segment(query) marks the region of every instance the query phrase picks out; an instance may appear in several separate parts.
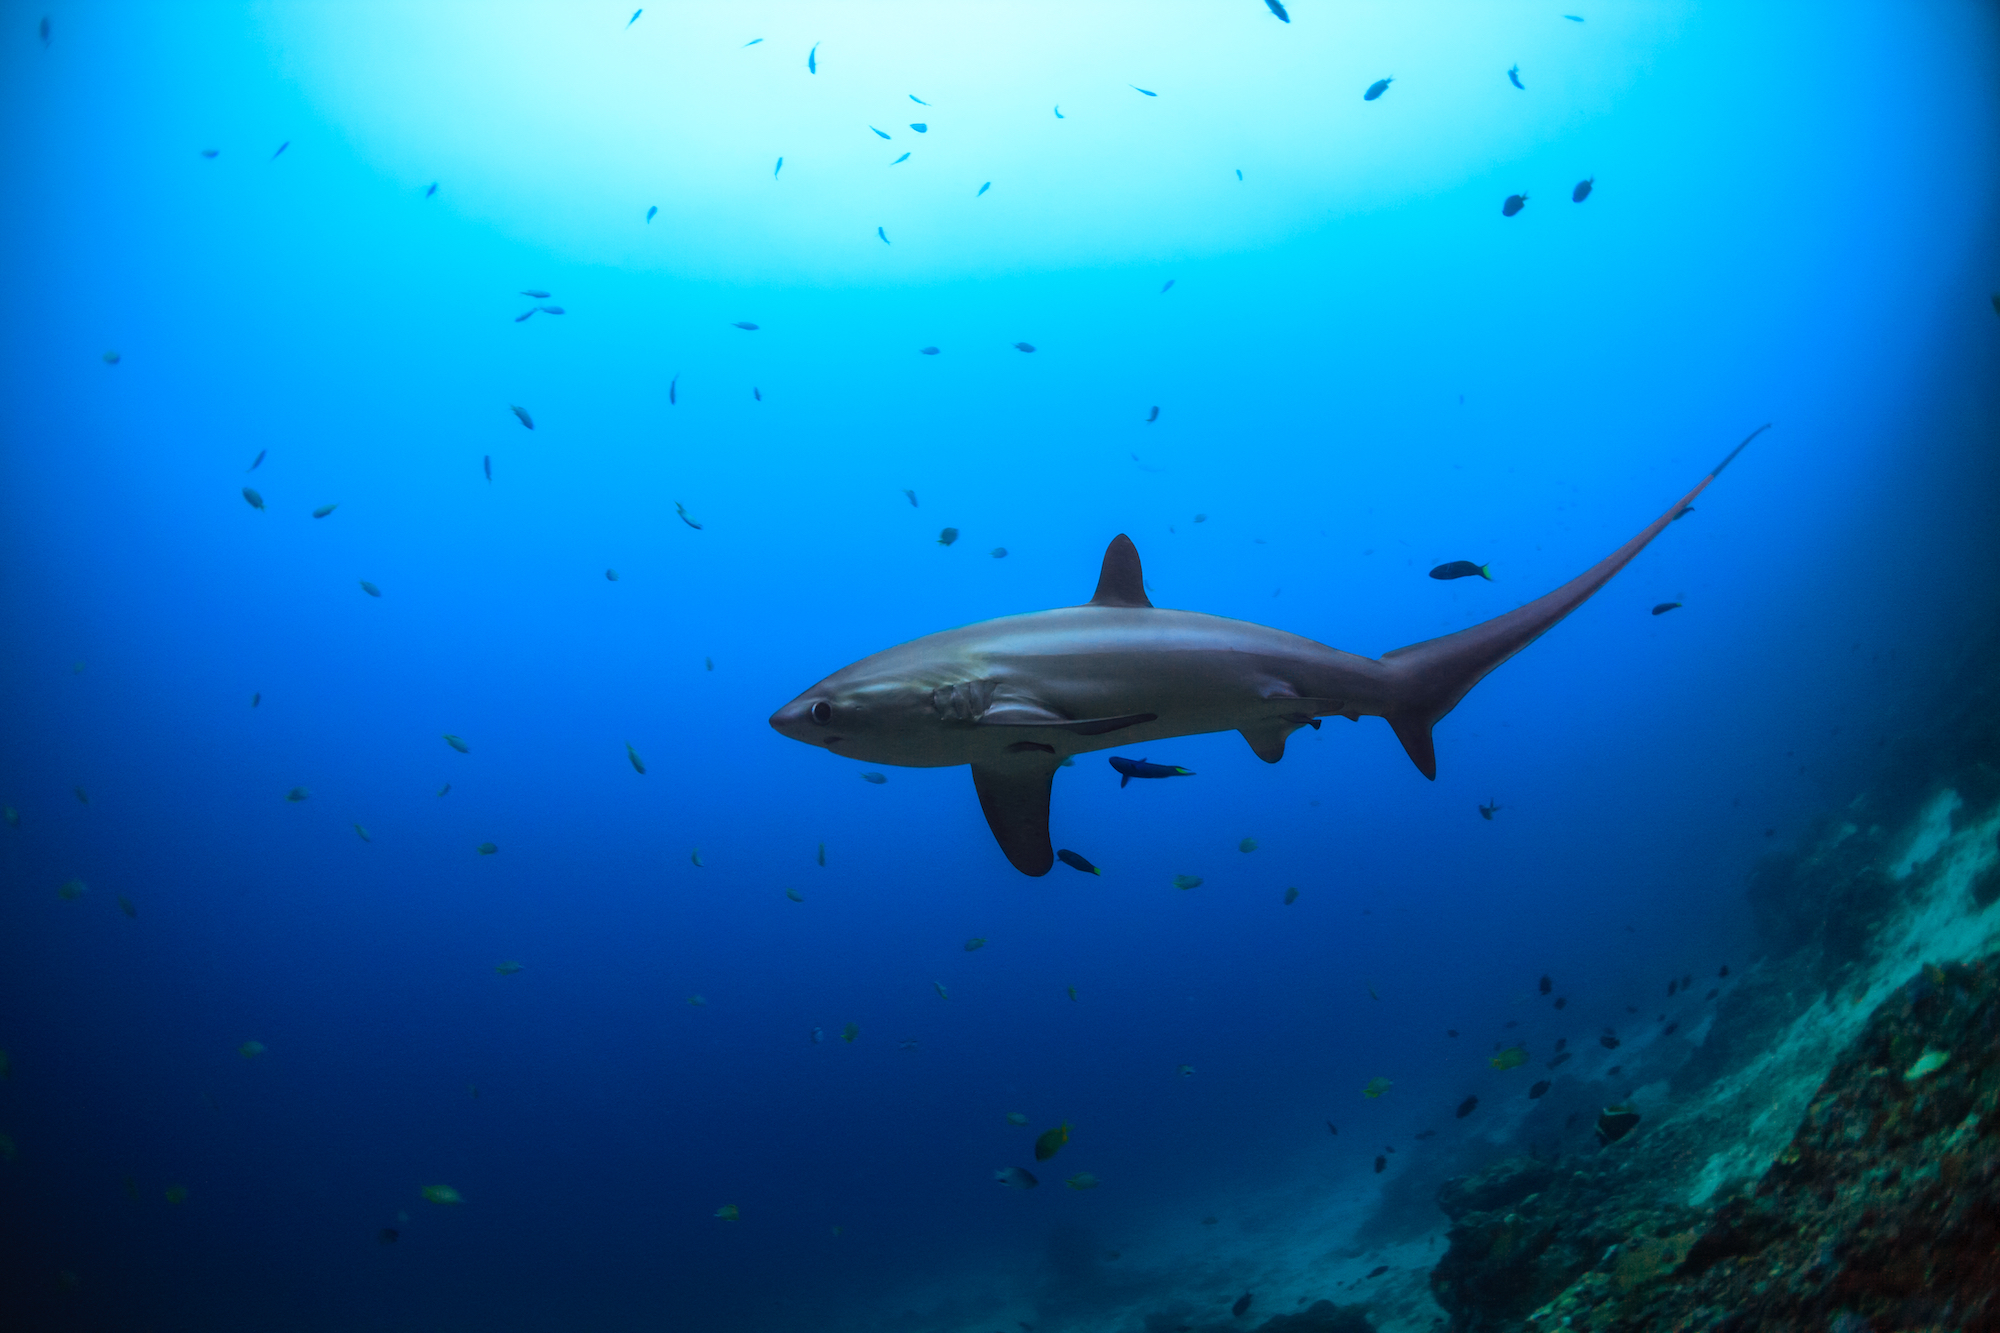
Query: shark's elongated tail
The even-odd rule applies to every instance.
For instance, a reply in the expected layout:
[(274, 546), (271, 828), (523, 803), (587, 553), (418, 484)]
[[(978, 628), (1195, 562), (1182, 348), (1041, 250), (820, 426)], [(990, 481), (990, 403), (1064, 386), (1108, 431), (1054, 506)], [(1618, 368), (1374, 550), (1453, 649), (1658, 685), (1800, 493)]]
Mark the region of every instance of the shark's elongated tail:
[(1750, 441), (1770, 426), (1768, 422), (1749, 435), (1693, 489), (1645, 529), (1602, 561), (1556, 590), (1509, 613), (1449, 635), (1393, 650), (1380, 659), (1389, 670), (1395, 701), (1384, 715), (1414, 763), (1428, 779), (1437, 776), (1432, 730), (1481, 679), (1550, 629), (1602, 587), (1693, 502)]

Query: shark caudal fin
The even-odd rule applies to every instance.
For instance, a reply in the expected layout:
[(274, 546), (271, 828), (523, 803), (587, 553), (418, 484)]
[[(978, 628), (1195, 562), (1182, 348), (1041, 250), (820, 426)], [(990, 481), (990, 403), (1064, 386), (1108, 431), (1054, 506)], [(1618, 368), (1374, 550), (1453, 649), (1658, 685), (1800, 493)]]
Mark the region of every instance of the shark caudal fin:
[(1458, 632), (1391, 651), (1380, 660), (1390, 671), (1396, 702), (1383, 713), (1414, 764), (1428, 779), (1437, 776), (1432, 729), (1481, 679), (1555, 625), (1602, 587), (1687, 508), (1753, 438), (1769, 427), (1768, 422), (1749, 435), (1691, 491), (1635, 537), (1594, 566), (1556, 590), (1509, 613)]

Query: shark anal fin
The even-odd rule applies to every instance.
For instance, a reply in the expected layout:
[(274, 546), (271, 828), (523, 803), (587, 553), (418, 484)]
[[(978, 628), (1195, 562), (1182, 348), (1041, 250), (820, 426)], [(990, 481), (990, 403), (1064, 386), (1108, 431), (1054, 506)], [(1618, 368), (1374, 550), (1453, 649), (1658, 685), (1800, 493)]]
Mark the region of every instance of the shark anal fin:
[(1145, 593), (1141, 561), (1135, 546), (1127, 536), (1121, 533), (1114, 537), (1107, 547), (1101, 567), (1100, 578), (1094, 595), (1088, 605), (1102, 607), (1150, 608), (1152, 604)]
[(1046, 875), (1055, 861), (1048, 829), (1050, 801), (1055, 767), (1052, 757), (1028, 762), (1015, 761), (1002, 765), (972, 764), (972, 774), (980, 804), (995, 838), (1011, 865), (1028, 876)]

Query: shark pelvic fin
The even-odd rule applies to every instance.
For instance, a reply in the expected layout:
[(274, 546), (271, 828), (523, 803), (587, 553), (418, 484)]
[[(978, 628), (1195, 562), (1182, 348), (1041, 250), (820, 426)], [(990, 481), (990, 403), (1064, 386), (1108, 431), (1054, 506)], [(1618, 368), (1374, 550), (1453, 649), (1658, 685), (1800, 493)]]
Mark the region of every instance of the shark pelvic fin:
[(1042, 876), (1050, 870), (1055, 860), (1048, 827), (1053, 776), (1057, 763), (1053, 756), (1023, 755), (1021, 760), (1000, 765), (975, 763), (971, 766), (976, 792), (992, 833), (1012, 866), (1028, 876)]
[(1128, 537), (1121, 533), (1113, 538), (1106, 549), (1095, 594), (1088, 605), (1102, 607), (1151, 608), (1152, 604), (1145, 593), (1141, 561), (1134, 545)]

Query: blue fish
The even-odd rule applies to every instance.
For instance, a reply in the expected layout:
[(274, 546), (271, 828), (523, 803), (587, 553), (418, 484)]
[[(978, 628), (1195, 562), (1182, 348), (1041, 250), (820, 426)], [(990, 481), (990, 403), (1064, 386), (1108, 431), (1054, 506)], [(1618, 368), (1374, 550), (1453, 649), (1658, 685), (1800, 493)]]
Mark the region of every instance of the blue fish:
[(1111, 755), (1108, 762), (1121, 776), (1120, 788), (1125, 787), (1133, 778), (1148, 779), (1160, 779), (1178, 776), (1194, 776), (1193, 771), (1177, 766), (1153, 764), (1143, 759), (1133, 760)]
[(677, 374), (670, 380), (669, 395), (670, 406), (677, 404), (677, 386), (678, 376)]
[(891, 162), (890, 165), (897, 165), (907, 160), (912, 155), (908, 152), (906, 152)]
[(1054, 117), (1060, 119), (1065, 118), (1061, 112), (1058, 103), (1054, 107)]
[(643, 8), (634, 10), (628, 21), (627, 26), (628, 30), (643, 13)]
[(1058, 849), (1057, 854), (1058, 859), (1080, 872), (1101, 875), (1101, 870), (1081, 855), (1068, 849)]
[(273, 160), (287, 150), (289, 146), (289, 141), (283, 141), (277, 148), (271, 156)]
[(1290, 23), (1290, 18), (1288, 12), (1280, 0), (1266, 0), (1267, 6), (1273, 15), (1285, 23)]
[(891, 138), (891, 135), (871, 125), (868, 127), (881, 138), (887, 140)]
[(975, 197), (981, 196), (990, 189), (991, 181), (983, 183), (976, 193)]
[(1563, 15), (1565, 19), (1579, 23), (1583, 23), (1585, 21), (1583, 17), (1575, 15)]
[(927, 133), (928, 128), (927, 123), (918, 122), (909, 124), (909, 128), (918, 133)]
[(778, 176), (782, 169), (784, 158), (780, 155), (776, 161), (773, 174), (775, 179)]
[(1128, 84), (1131, 88), (1150, 98), (1156, 98), (1158, 94), (1156, 92)]
[(427, 199), (435, 195), (438, 188), (438, 183), (434, 181), (428, 186), (424, 197)]
[(1383, 78), (1370, 85), (1364, 93), (1364, 100), (1371, 101), (1378, 99), (1393, 81), (1393, 78)]
[(753, 39), (743, 44), (744, 48), (761, 43), (765, 40), (759, 36), (759, 38)]
[(658, 206), (650, 206), (645, 216), (645, 222), (650, 223), (657, 214), (658, 210)]
[(483, 469), (485, 477), (490, 483), (492, 479), (492, 471), (490, 455), (483, 456)]
[(1169, 278), (1163, 285), (1159, 294), (1165, 295), (1174, 286), (1177, 280)]
[(878, 225), (877, 233), (880, 240), (886, 245), (892, 244), (886, 236), (885, 228)]
[(922, 99), (917, 97), (913, 93), (909, 95), (909, 99), (920, 105), (929, 106), (930, 104)]
[(815, 43), (809, 52), (808, 61), (808, 70), (810, 74), (816, 74), (816, 51), (819, 43)]
[(1518, 76), (1518, 65), (1515, 65), (1506, 72), (1510, 81), (1517, 89), (1525, 90), (1524, 86), (1521, 82)]
[(1236, 169), (1235, 174), (1239, 182), (1243, 180), (1243, 175), (1241, 169)]

